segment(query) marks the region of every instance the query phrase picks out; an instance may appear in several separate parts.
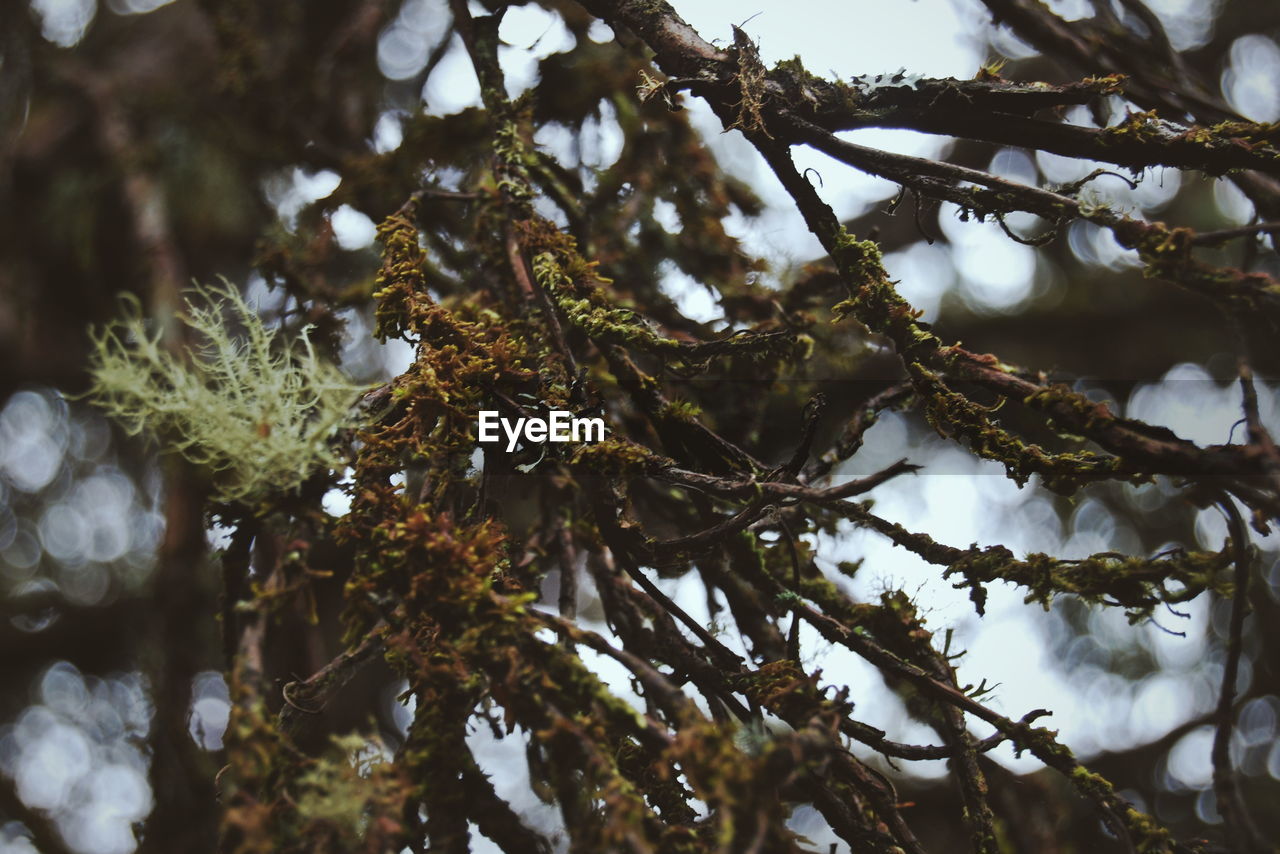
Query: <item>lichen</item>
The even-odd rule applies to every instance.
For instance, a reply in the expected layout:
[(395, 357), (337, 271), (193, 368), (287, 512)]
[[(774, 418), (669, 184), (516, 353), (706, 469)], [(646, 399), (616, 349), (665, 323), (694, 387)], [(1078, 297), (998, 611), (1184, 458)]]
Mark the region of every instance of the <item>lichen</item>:
[(328, 441), (348, 420), (359, 388), (314, 349), (305, 328), (292, 342), (266, 324), (229, 283), (220, 287), (198, 288), (188, 296), (187, 313), (179, 317), (194, 343), (178, 354), (165, 347), (161, 332), (149, 329), (136, 300), (125, 299), (123, 317), (92, 334), (90, 399), (132, 434), (143, 433), (207, 471), (212, 477), (214, 499), (225, 502), (251, 502), (295, 490), (312, 474), (334, 464)]

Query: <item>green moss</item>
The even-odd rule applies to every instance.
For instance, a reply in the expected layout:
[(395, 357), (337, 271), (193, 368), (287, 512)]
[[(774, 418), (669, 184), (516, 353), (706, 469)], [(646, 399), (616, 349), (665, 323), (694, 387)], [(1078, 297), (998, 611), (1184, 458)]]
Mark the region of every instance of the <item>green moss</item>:
[(570, 463), (594, 474), (609, 477), (637, 476), (654, 473), (672, 464), (671, 460), (653, 452), (643, 446), (625, 439), (611, 436), (598, 443), (584, 444), (578, 447), (570, 458)]
[[(294, 787), (297, 816), (305, 824), (324, 827), (335, 832), (347, 845), (357, 845), (364, 838), (371, 812), (379, 814), (398, 812), (404, 799), (404, 782), (389, 764), (369, 760), (370, 745), (362, 735), (349, 734), (332, 738), (333, 751), (313, 763), (298, 779)], [(399, 809), (387, 809), (394, 803)]]
[(981, 584), (999, 580), (1029, 588), (1025, 601), (1039, 603), (1047, 609), (1057, 595), (1074, 595), (1087, 602), (1124, 607), (1131, 623), (1147, 618), (1160, 603), (1172, 604), (1187, 601), (1208, 588), (1229, 596), (1230, 586), (1226, 572), (1231, 563), (1230, 555), (1223, 553), (1178, 551), (1160, 558), (1142, 558), (1103, 552), (1084, 559), (1064, 560), (1037, 553), (1028, 555), (1024, 560), (1015, 560), (1007, 548), (998, 546), (973, 552), (947, 569), (944, 576), (961, 575), (965, 580), (956, 586), (970, 586), (980, 613), (985, 596), (981, 591)]
[(994, 410), (980, 406), (966, 396), (951, 390), (937, 373), (916, 362), (910, 367), (917, 388), (927, 393), (924, 412), (930, 423), (941, 435), (967, 439), (973, 452), (979, 456), (1001, 462), (1010, 477), (1021, 485), (1033, 474), (1040, 474), (1047, 488), (1063, 494), (1072, 494), (1083, 484), (1099, 477), (1116, 475), (1121, 472), (1121, 459), (1084, 451), (1053, 453), (1036, 444), (1029, 443), (1004, 428), (992, 417)]

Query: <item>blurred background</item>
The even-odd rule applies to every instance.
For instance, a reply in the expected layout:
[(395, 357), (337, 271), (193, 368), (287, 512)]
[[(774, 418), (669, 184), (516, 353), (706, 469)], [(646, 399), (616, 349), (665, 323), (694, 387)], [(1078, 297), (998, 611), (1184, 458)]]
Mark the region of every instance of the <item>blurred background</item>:
[[(216, 581), (205, 549), (174, 545), (184, 523), (216, 550), (227, 542), (215, 518), (174, 519), (172, 479), (151, 446), (122, 434), (84, 401), (89, 327), (115, 317), (120, 293), (136, 293), (163, 323), (185, 283), (228, 277), (275, 323), (314, 322), (351, 377), (372, 386), (405, 370), (413, 347), (372, 338), (371, 281), (378, 264), (375, 225), (420, 184), (464, 194), (470, 169), (484, 160), (479, 87), (444, 0), (255, 3), (250, 0), (8, 0), (0, 8), (0, 778), (0, 852), (133, 852), (156, 803), (201, 795), (154, 790), (158, 764), (171, 754), (211, 784), (230, 708), (216, 626)], [(814, 151), (796, 150), (797, 166), (817, 170), (825, 197), (858, 235), (875, 234), (900, 290), (948, 340), (1050, 373), (1121, 412), (1208, 445), (1240, 439), (1240, 398), (1229, 324), (1201, 299), (1143, 276), (1136, 257), (1095, 225), (1074, 223), (1041, 249), (1010, 241), (995, 222), (964, 221), (953, 206), (899, 200), (896, 184), (858, 174)], [(1121, 612), (1058, 599), (1047, 613), (1014, 588), (993, 587), (985, 619), (937, 571), (873, 534), (852, 528), (808, 538), (820, 567), (862, 559), (851, 592), (865, 599), (899, 587), (914, 596), (935, 632), (953, 628), (963, 680), (998, 682), (990, 705), (1013, 718), (1040, 706), (1076, 754), (1179, 833), (1212, 835), (1217, 823), (1209, 755), (1229, 603), (1205, 596), (1132, 626)], [(605, 258), (637, 294), (662, 295), (667, 326), (715, 332), (736, 328), (744, 311), (812, 274), (822, 251), (751, 146), (693, 97), (685, 100), (692, 137), (667, 139), (664, 154), (705, 144), (726, 174), (718, 222), (747, 260), (700, 259), (692, 203), (661, 188), (659, 164), (635, 143), (636, 51), (570, 3), (550, 0), (510, 8), (499, 33), (509, 95), (532, 93), (539, 149), (582, 203), (583, 229), (607, 231), (630, 199), (642, 209), (627, 254)], [(884, 415), (841, 476), (863, 475), (905, 455), (925, 471), (876, 491), (877, 513), (955, 546), (996, 544), (1073, 559), (1104, 551), (1151, 555), (1175, 547), (1220, 550), (1227, 528), (1220, 512), (1186, 503), (1175, 483), (1094, 485), (1068, 500), (1030, 483), (1021, 488), (911, 415)], [(1003, 77), (1057, 82), (1110, 69), (1063, 69), (999, 26), (976, 0), (694, 1), (673, 4), (705, 38), (731, 42), (733, 23), (757, 40), (766, 65), (799, 54), (812, 72), (837, 77), (892, 72), (972, 78), (981, 66), (1004, 58)], [(1176, 47), (1245, 118), (1280, 120), (1280, 4), (1250, 0), (1148, 0)], [(1242, 701), (1231, 755), (1255, 808), (1280, 803), (1280, 536), (1266, 537), (1238, 688)], [(1137, 191), (1105, 175), (1086, 192), (1146, 218), (1211, 230), (1256, 221), (1252, 205), (1229, 181), (1160, 168), (1142, 173)], [(961, 163), (1026, 183), (1066, 185), (1103, 164), (899, 131), (865, 130), (844, 135), (865, 145)], [(869, 665), (808, 636), (803, 645), (828, 681), (855, 686), (859, 716), (901, 742), (930, 742)], [(479, 727), (471, 738), (499, 791), (535, 826), (553, 831), (559, 815), (528, 792), (522, 748)], [(363, 675), (359, 690), (378, 707), (373, 721), (352, 710), (351, 727), (371, 725), (391, 744), (410, 718), (387, 671)], [(898, 789), (922, 811), (943, 808), (945, 763), (908, 763)], [(1221, 249), (1221, 262), (1276, 273), (1280, 266), (1271, 243), (1248, 238)], [(464, 248), (442, 210), (441, 287), (466, 287)], [(1280, 427), (1275, 349), (1255, 363), (1263, 422)], [(697, 619), (712, 620), (699, 580), (689, 575), (659, 583)], [(858, 382), (884, 380), (877, 342), (849, 337)], [(1113, 97), (1102, 115), (1074, 107), (1065, 118), (1080, 125), (1122, 119), (1130, 105)], [(816, 813), (798, 811), (792, 822), (820, 848), (835, 840)], [(1040, 764), (1003, 746), (991, 755), (1014, 774), (1032, 774)], [(183, 722), (191, 744), (167, 746), (156, 730), (165, 717)], [(635, 696), (615, 663), (588, 659), (622, 696)], [(276, 669), (305, 677), (316, 657), (297, 649)], [(1068, 21), (1096, 13), (1087, 0), (1049, 2)], [(844, 380), (833, 360), (795, 382)], [(1007, 224), (1026, 237), (1047, 227), (1028, 214)], [(334, 489), (322, 505), (335, 518), (345, 512), (346, 495)], [(1271, 839), (1280, 833), (1275, 809), (1254, 811)], [(199, 805), (178, 803), (172, 815), (198, 815)], [(207, 815), (190, 828), (213, 840)]]

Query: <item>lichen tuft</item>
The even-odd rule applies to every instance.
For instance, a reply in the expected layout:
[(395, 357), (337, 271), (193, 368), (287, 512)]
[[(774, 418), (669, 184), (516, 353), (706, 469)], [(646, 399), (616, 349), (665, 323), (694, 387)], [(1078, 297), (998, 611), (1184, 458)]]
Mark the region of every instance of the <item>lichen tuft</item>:
[(329, 440), (347, 420), (359, 388), (316, 352), (304, 330), (293, 342), (267, 326), (232, 285), (224, 282), (222, 287), (196, 288), (188, 297), (186, 314), (179, 316), (194, 343), (177, 354), (164, 346), (161, 333), (151, 330), (136, 299), (125, 299), (123, 316), (100, 330), (92, 330), (91, 387), (87, 396), (131, 434), (144, 434), (211, 474), (214, 500), (225, 502), (251, 502), (296, 490), (309, 476), (332, 463)]

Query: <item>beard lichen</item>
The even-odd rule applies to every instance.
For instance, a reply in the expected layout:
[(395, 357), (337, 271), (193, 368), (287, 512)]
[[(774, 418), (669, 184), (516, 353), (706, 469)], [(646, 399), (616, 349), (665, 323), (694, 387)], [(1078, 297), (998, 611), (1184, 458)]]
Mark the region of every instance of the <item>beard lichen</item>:
[(91, 383), (87, 396), (132, 435), (145, 434), (165, 450), (177, 453), (210, 474), (214, 501), (250, 503), (295, 490), (314, 473), (333, 464), (329, 441), (348, 419), (359, 388), (316, 352), (305, 329), (292, 341), (267, 326), (231, 284), (225, 283), (220, 287), (196, 288), (187, 298), (186, 313), (178, 317), (192, 343), (176, 353), (165, 345), (161, 332), (150, 330), (136, 299), (125, 298), (123, 316), (101, 329), (92, 330)]

